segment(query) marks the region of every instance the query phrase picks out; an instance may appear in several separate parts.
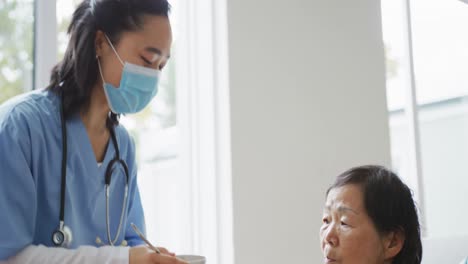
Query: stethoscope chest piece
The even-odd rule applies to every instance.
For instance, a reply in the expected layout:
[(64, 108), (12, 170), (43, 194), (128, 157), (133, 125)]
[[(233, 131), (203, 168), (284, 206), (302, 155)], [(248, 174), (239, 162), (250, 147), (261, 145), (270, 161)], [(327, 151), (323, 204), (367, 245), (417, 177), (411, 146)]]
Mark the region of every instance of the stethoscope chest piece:
[(54, 246), (67, 248), (71, 245), (72, 239), (72, 234), (71, 229), (67, 226), (61, 225), (58, 229), (53, 232), (52, 237), (52, 241), (54, 245)]

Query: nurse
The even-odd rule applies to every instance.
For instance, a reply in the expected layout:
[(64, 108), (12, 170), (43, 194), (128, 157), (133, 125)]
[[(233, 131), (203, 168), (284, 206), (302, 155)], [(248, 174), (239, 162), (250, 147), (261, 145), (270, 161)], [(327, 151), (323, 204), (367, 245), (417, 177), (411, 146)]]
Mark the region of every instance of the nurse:
[(125, 128), (119, 124), (119, 115), (134, 113), (143, 109), (156, 94), (160, 73), (169, 58), (172, 39), (170, 23), (168, 17), (170, 6), (166, 0), (85, 0), (77, 7), (68, 30), (70, 41), (63, 59), (52, 69), (49, 87), (11, 99), (0, 107), (0, 262), (15, 263), (146, 263), (184, 263), (162, 247), (160, 255), (149, 249), (131, 227), (131, 222), (144, 231), (145, 221), (136, 179), (135, 145)]

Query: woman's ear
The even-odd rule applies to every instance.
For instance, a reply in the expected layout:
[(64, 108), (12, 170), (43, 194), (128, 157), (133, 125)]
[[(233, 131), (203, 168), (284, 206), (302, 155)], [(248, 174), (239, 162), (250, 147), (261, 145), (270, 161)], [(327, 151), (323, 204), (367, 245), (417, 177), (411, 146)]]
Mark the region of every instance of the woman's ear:
[(399, 254), (404, 245), (405, 241), (405, 235), (404, 231), (401, 227), (400, 229), (390, 232), (384, 236), (384, 254), (385, 260), (389, 260), (392, 259)]
[(108, 46), (106, 45), (105, 45), (107, 41), (105, 34), (100, 30), (99, 29), (96, 33), (95, 40), (95, 47), (96, 55), (97, 57), (101, 57), (103, 55), (104, 51), (104, 49)]

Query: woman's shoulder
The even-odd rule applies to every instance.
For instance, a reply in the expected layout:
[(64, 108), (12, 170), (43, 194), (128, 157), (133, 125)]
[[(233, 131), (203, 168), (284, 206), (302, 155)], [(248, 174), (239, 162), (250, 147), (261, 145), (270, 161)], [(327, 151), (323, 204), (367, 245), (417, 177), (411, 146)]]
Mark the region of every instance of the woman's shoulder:
[(117, 125), (115, 125), (114, 129), (116, 133), (122, 140), (126, 142), (132, 139), (128, 131), (125, 127), (125, 126), (120, 123)]
[(13, 122), (15, 125), (22, 124), (34, 124), (38, 122), (44, 122), (44, 120), (53, 121), (58, 121), (59, 115), (58, 108), (59, 110), (59, 98), (52, 92), (48, 90), (37, 90), (25, 93), (12, 98), (0, 105), (0, 127)]

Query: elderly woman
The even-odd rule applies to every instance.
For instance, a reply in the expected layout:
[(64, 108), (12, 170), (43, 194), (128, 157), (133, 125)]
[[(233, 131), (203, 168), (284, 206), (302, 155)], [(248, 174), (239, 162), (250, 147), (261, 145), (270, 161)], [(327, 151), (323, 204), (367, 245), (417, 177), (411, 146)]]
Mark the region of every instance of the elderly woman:
[(323, 213), (323, 223), (320, 231), (321, 245), (324, 256), (324, 263), (357, 264), (364, 264), (368, 263), (377, 264), (420, 264), (422, 257), (422, 248), (420, 234), (420, 227), (416, 208), (411, 191), (394, 173), (382, 167), (376, 166), (365, 166), (351, 169), (338, 176), (333, 185), (328, 189), (325, 207)]

